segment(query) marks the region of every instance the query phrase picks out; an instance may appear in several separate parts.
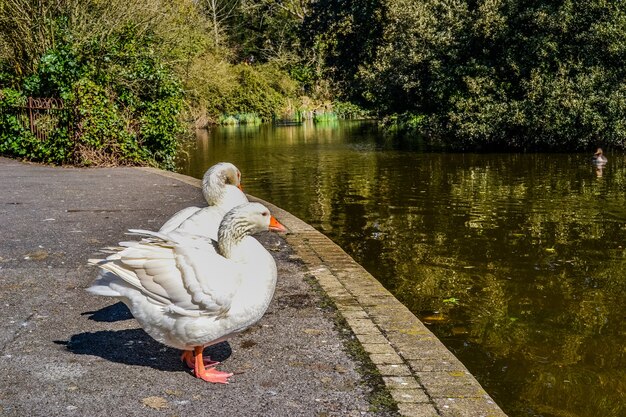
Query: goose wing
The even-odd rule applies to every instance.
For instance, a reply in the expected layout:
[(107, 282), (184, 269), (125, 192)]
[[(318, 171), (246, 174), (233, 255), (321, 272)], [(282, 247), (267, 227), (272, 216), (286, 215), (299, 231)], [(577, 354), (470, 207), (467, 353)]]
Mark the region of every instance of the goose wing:
[(175, 232), (182, 232), (188, 234), (192, 234), (199, 235), (213, 239), (217, 239), (217, 234), (221, 220), (223, 219), (225, 212), (217, 206), (208, 206), (193, 213), (187, 218), (176, 228)]
[(159, 230), (160, 233), (164, 233), (166, 234), (175, 230), (181, 226), (184, 222), (196, 213), (202, 209), (199, 207), (192, 206), (183, 209), (174, 214), (170, 219), (166, 221)]
[(233, 185), (227, 184), (224, 188), (224, 193), (221, 200), (216, 205), (225, 213), (229, 211), (233, 208), (238, 206), (249, 202), (247, 197), (245, 193), (240, 189)]
[(177, 233), (175, 238), (159, 233), (135, 230), (131, 232), (149, 236), (138, 242), (125, 242), (119, 243), (124, 249), (97, 263), (101, 268), (118, 276), (125, 282), (139, 291), (153, 303), (163, 306), (164, 311), (187, 316), (208, 316), (223, 317), (229, 312), (231, 303), (240, 282), (240, 275), (235, 265), (215, 252), (212, 240), (199, 236)]
[[(175, 226), (174, 230), (208, 237), (212, 239), (217, 239), (219, 226), (225, 214), (233, 208), (241, 204), (247, 203), (247, 199), (244, 193), (237, 188), (231, 185), (224, 185), (224, 191), (221, 195), (220, 201), (213, 205), (193, 211), (189, 210), (187, 218), (178, 217), (182, 220), (177, 226), (175, 221), (171, 226)], [(165, 226), (161, 230), (162, 233)]]

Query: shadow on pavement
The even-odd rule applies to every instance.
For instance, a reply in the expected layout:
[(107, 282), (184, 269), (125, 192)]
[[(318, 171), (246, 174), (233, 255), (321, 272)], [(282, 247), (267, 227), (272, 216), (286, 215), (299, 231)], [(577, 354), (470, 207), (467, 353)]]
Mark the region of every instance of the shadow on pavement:
[[(126, 330), (88, 332), (77, 334), (71, 337), (69, 341), (54, 341), (54, 343), (65, 346), (71, 352), (76, 354), (97, 356), (113, 362), (136, 366), (146, 366), (163, 371), (174, 372), (188, 369), (180, 361), (181, 351), (164, 346), (153, 339), (141, 329), (130, 329)], [(204, 354), (213, 360), (221, 362), (231, 356), (232, 351), (230, 346), (226, 341), (206, 348)]]
[(91, 315), (88, 320), (93, 320), (99, 322), (113, 322), (126, 320), (134, 318), (132, 314), (126, 305), (122, 302), (118, 302), (118, 303), (108, 306), (96, 311), (85, 312), (80, 315)]

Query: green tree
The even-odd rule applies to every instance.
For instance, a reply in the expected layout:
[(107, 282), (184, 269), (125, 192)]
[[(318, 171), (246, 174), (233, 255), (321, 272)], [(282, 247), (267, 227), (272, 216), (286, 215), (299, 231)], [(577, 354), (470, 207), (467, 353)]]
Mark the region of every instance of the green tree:
[(232, 34), (240, 59), (249, 62), (273, 62), (284, 68), (288, 68), (300, 62), (305, 53), (301, 48), (299, 33), (304, 18), (308, 12), (309, 0), (289, 0), (285, 1), (273, 0), (242, 0), (240, 4), (238, 22)]
[(327, 0), (321, 0), (313, 3), (311, 13), (306, 17), (302, 31), (306, 47), (311, 49), (314, 53), (314, 66), (317, 79), (330, 79), (334, 84), (333, 90), (343, 98), (363, 103), (363, 94), (364, 90), (363, 79), (359, 71), (361, 67), (371, 64), (382, 41), (383, 30), (386, 20), (386, 3), (381, 0), (351, 0), (347, 1)]
[(573, 149), (602, 143), (623, 147), (626, 134), (623, 114), (626, 110), (624, 98), (626, 71), (621, 64), (625, 59), (626, 7), (620, 2), (590, 1), (583, 7), (570, 0), (557, 2), (516, 0), (445, 1), (441, 0), (384, 0), (379, 3), (364, 1), (345, 2), (319, 1), (307, 22), (307, 33), (312, 33), (325, 67), (321, 69), (333, 79), (344, 95), (355, 100), (361, 98), (383, 115), (406, 114), (432, 139), (457, 148), (508, 147), (527, 149), (567, 147)]

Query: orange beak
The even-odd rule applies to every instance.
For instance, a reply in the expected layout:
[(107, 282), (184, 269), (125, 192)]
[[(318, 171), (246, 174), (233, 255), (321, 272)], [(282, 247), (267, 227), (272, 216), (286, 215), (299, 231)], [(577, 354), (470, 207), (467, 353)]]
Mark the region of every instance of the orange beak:
[(241, 183), (237, 185), (237, 189), (238, 187), (242, 192), (243, 190), (243, 189)]
[(286, 232), (287, 230), (284, 225), (283, 225), (279, 222), (277, 220), (274, 216), (270, 216), (270, 222), (269, 229), (270, 231), (281, 232)]

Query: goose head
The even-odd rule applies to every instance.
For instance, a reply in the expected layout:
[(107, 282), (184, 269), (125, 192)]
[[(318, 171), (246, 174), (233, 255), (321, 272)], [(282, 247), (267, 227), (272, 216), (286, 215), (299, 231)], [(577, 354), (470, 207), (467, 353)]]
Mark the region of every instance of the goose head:
[(232, 209), (225, 215), (220, 224), (218, 231), (218, 247), (221, 254), (226, 257), (229, 258), (233, 248), (237, 245), (247, 236), (264, 231), (286, 232), (286, 228), (273, 217), (265, 206), (259, 203), (247, 203), (238, 206)]
[(236, 187), (242, 190), (240, 182), (241, 178), (241, 173), (237, 167), (231, 163), (225, 162), (220, 162), (210, 167), (205, 173), (203, 177), (202, 188), (203, 194), (209, 206), (216, 205), (218, 204), (229, 186)]

